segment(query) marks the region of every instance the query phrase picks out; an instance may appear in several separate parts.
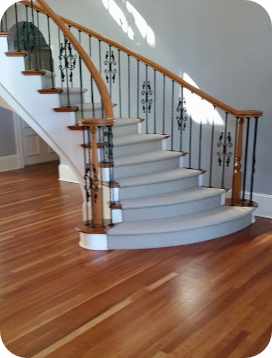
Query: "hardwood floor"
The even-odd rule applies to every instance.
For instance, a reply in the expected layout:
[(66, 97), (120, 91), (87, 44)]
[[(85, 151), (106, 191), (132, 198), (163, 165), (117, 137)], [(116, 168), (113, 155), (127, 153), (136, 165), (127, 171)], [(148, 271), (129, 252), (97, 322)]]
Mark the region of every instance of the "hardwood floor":
[(0, 174), (0, 330), (4, 341), (10, 350), (22, 357), (79, 358), (105, 357), (132, 358), (241, 358), (253, 356), (262, 350), (270, 339), (272, 328), (272, 220), (258, 219), (254, 226), (228, 238), (197, 245), (167, 249), (136, 251), (90, 252), (78, 247), (78, 235), (73, 228), (81, 221), (81, 195), (78, 185), (58, 182), (55, 165), (40, 165), (29, 169)]

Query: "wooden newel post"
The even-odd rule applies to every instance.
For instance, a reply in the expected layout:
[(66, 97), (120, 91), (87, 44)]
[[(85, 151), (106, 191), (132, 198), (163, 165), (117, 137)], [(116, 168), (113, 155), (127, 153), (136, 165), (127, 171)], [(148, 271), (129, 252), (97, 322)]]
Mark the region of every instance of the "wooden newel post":
[(91, 134), (91, 149), (90, 147), (91, 155), (91, 159), (92, 161), (91, 166), (92, 188), (91, 192), (92, 206), (92, 227), (104, 227), (103, 210), (103, 197), (100, 168), (98, 161), (98, 156), (97, 133), (97, 127), (98, 126), (94, 125), (89, 127)]
[(241, 172), (242, 166), (243, 144), (244, 119), (243, 117), (239, 117), (241, 118), (237, 118), (238, 123), (237, 124), (236, 131), (236, 135), (234, 159), (234, 170), (233, 174), (232, 193), (232, 203), (233, 205), (237, 205), (241, 204), (241, 200), (242, 178), (242, 170)]

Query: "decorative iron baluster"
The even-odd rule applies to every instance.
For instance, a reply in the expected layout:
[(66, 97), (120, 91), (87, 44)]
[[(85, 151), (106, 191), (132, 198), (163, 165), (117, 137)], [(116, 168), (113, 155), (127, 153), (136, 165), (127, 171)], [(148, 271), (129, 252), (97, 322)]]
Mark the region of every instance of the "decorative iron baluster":
[(117, 73), (117, 67), (116, 69), (117, 64), (115, 54), (113, 50), (112, 51), (112, 47), (110, 44), (109, 48), (110, 49), (106, 51), (104, 63), (105, 67), (104, 71), (105, 73), (105, 77), (108, 84), (109, 82), (110, 92), (110, 96), (112, 96), (112, 85), (115, 84), (116, 77)]
[(92, 184), (91, 171), (90, 147), (91, 145), (90, 134), (89, 129), (85, 128), (83, 130), (83, 142), (84, 170), (84, 179), (85, 201), (85, 219), (86, 219), (85, 223), (86, 225), (90, 225), (90, 208)]
[(153, 93), (150, 81), (148, 80), (147, 82), (146, 79), (143, 83), (142, 88), (142, 93), (141, 91), (142, 97), (143, 97), (141, 102), (142, 104), (142, 110), (144, 114), (148, 113), (150, 114), (152, 109), (153, 99), (152, 100)]
[[(183, 94), (182, 95), (178, 100), (178, 103), (176, 109), (177, 114), (176, 118), (178, 126), (178, 130), (182, 132), (186, 130), (189, 117), (186, 107), (186, 101), (183, 96)], [(182, 87), (182, 92), (183, 92), (183, 88)]]
[(131, 113), (131, 73), (130, 68), (131, 66), (130, 55), (128, 55), (128, 116), (130, 119)]
[(74, 55), (71, 43), (65, 38), (63, 43), (61, 43), (59, 58), (60, 63), (59, 67), (61, 75), (61, 79), (62, 83), (64, 83), (66, 79), (67, 95), (67, 103), (68, 107), (71, 106), (69, 84), (72, 88), (73, 80), (73, 71), (75, 70), (77, 61), (77, 57), (78, 56)]
[(217, 144), (218, 152), (217, 151), (218, 160), (218, 164), (220, 167), (224, 165), (224, 162), (228, 168), (229, 167), (230, 167), (232, 156), (233, 158), (233, 153), (232, 151), (233, 147), (232, 136), (230, 130), (227, 134), (225, 140), (224, 138), (224, 134), (223, 130), (220, 134)]
[(151, 113), (153, 101), (152, 95), (153, 97), (153, 93), (150, 81), (148, 79), (147, 69), (146, 71), (146, 79), (143, 83), (142, 88), (142, 97), (143, 97), (141, 102), (142, 104), (142, 110), (145, 115), (146, 125), (146, 132), (147, 134), (149, 130), (148, 123), (148, 115)]

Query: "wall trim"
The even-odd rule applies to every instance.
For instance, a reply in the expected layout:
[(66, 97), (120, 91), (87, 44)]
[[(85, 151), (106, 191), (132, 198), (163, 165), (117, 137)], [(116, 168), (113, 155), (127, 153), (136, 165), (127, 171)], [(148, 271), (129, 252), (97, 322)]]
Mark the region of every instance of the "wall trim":
[[(254, 193), (253, 196), (253, 200), (258, 203), (258, 207), (255, 214), (257, 216), (265, 217), (268, 218), (272, 218), (272, 195), (265, 194), (259, 193)], [(246, 195), (249, 197), (249, 194)]]
[(70, 167), (70, 166), (66, 164), (60, 163), (58, 168), (59, 174), (59, 180), (61, 181), (73, 183), (79, 184), (78, 178), (77, 177), (73, 171)]
[(10, 171), (12, 170), (16, 170), (21, 168), (21, 162), (20, 157), (16, 154), (13, 155), (3, 156), (0, 157), (0, 172)]

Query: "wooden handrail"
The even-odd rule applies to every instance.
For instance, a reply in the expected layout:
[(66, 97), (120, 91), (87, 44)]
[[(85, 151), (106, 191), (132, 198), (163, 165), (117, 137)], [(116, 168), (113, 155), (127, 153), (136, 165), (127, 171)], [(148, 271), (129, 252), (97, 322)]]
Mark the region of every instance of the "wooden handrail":
[[(83, 62), (90, 73), (96, 84), (102, 100), (106, 118), (113, 118), (113, 107), (109, 93), (106, 85), (104, 81), (92, 60), (78, 41), (68, 28), (62, 18), (54, 12), (48, 4), (43, 0), (36, 0), (40, 6), (38, 7), (34, 5), (38, 10), (46, 13), (56, 24), (60, 28), (64, 35), (70, 42), (78, 53)], [(29, 1), (25, 2), (28, 5), (30, 5)]]
[[(259, 117), (263, 116), (263, 112), (259, 111), (251, 110), (240, 110), (228, 105), (222, 101), (208, 94), (204, 91), (192, 85), (179, 76), (164, 67), (149, 59), (143, 56), (138, 54), (119, 43), (108, 38), (100, 34), (93, 30), (81, 25), (76, 22), (61, 16), (60, 15), (60, 19), (67, 25), (73, 27), (82, 32), (86, 33), (86, 34), (106, 43), (117, 49), (126, 53), (130, 56), (135, 58), (139, 61), (147, 65), (163, 75), (169, 78), (203, 99), (207, 101), (214, 106), (223, 110), (229, 113), (238, 118), (245, 117)], [(22, 4), (26, 5), (30, 5), (30, 1), (21, 1)], [(44, 9), (37, 7), (39, 6), (34, 5), (38, 11), (43, 11)], [(37, 1), (41, 3), (41, 1), (37, 0)]]

